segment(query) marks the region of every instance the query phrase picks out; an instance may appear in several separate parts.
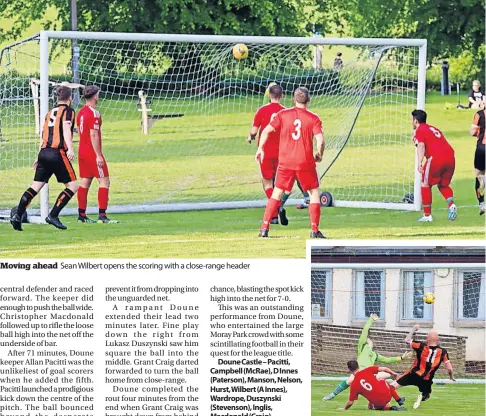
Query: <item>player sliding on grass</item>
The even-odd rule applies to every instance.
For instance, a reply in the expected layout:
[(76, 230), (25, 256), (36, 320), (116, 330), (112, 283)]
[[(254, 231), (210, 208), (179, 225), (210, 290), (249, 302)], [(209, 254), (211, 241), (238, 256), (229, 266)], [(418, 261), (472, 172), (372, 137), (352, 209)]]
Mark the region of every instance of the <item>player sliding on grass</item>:
[[(109, 219), (106, 215), (107, 205), (108, 207), (110, 181), (107, 163), (102, 152), (101, 129), (102, 122), (100, 113), (94, 108), (99, 100), (99, 87), (93, 85), (87, 86), (84, 90), (85, 106), (78, 112), (77, 122), (80, 137), (79, 156), (80, 186), (78, 192), (78, 221), (85, 223), (118, 223), (118, 221)], [(87, 202), (88, 192), (92, 182), (93, 178), (97, 178), (99, 183), (98, 194), (98, 198), (99, 214), (98, 221), (92, 220), (86, 216)]]
[(433, 220), (431, 213), (432, 209), (432, 192), (431, 187), (436, 184), (439, 190), (448, 204), (448, 220), (455, 220), (457, 216), (457, 208), (454, 202), (453, 191), (450, 186), (450, 184), (455, 168), (455, 161), (454, 150), (447, 141), (440, 130), (426, 123), (427, 119), (427, 115), (425, 111), (421, 110), (414, 110), (412, 113), (412, 121), (414, 132), (413, 140), (417, 148), (418, 162), (418, 170), (422, 176), (421, 193), (424, 216), (417, 221), (422, 222), (432, 222)]
[(71, 162), (74, 158), (73, 145), (73, 136), (75, 116), (74, 109), (70, 107), (72, 99), (72, 92), (68, 86), (61, 86), (56, 89), (57, 103), (46, 116), (42, 131), (40, 149), (37, 159), (34, 163), (35, 172), (34, 179), (30, 187), (25, 191), (20, 200), (16, 214), (11, 218), (11, 224), (15, 230), (22, 231), (22, 217), (31, 202), (49, 180), (51, 176), (55, 175), (58, 182), (65, 184), (65, 189), (60, 193), (54, 206), (45, 221), (59, 229), (68, 229), (60, 221), (58, 217), (61, 211), (75, 194), (78, 188), (78, 183)]
[[(354, 401), (358, 400), (360, 394), (368, 400), (368, 408), (372, 410), (380, 410), (403, 411), (407, 409), (401, 406), (406, 398), (400, 398), (395, 389), (382, 379), (378, 379), (378, 373), (384, 373), (396, 377), (398, 374), (386, 367), (372, 366), (360, 371), (358, 361), (352, 360), (347, 363), (348, 368), (354, 378), (351, 386), (349, 398), (344, 408), (345, 411), (352, 407)], [(389, 402), (391, 401), (392, 397), (399, 403), (401, 407), (395, 406), (390, 406)]]
[(474, 165), (476, 177), (475, 182), (475, 188), (476, 194), (479, 204), (479, 214), (482, 215), (485, 213), (485, 205), (484, 201), (485, 187), (485, 171), (486, 149), (486, 137), (485, 133), (486, 127), (486, 110), (479, 110), (474, 116), (473, 122), (470, 129), (470, 134), (475, 137), (477, 137), (477, 142), (474, 161)]
[[(368, 337), (369, 331), (374, 321), (378, 319), (378, 315), (373, 313), (365, 324), (358, 340), (357, 351), (357, 360), (359, 364), (359, 368), (363, 370), (364, 369), (374, 366), (376, 362), (385, 363), (389, 364), (402, 361), (404, 359), (410, 358), (413, 355), (411, 351), (406, 352), (400, 356), (394, 357), (385, 357), (377, 353), (373, 349), (373, 341)], [(340, 393), (345, 390), (352, 384), (354, 377), (352, 374), (347, 380), (343, 381), (328, 395), (323, 398), (323, 401), (333, 400)], [(377, 376), (380, 379), (384, 379), (389, 378), (389, 373), (378, 373)], [(403, 401), (398, 403), (402, 405)]]
[[(263, 188), (268, 200), (272, 196), (274, 185), (275, 176), (277, 171), (279, 151), (279, 145), (278, 130), (270, 133), (264, 147), (265, 153), (265, 159), (258, 161), (261, 174)], [(253, 124), (248, 137), (248, 142), (254, 141), (259, 131), (260, 135), (257, 145), (259, 146), (262, 132), (265, 128), (281, 110), (286, 109), (279, 103), (283, 97), (283, 90), (281, 86), (275, 84), (269, 88), (268, 93), (271, 102), (259, 108), (255, 114)], [(282, 201), (281, 205), (278, 210), (281, 224), (285, 226), (289, 224), (286, 216), (286, 212), (283, 206), (286, 201)], [(269, 223), (278, 225), (278, 217), (274, 216)]]
[[(267, 202), (262, 225), (259, 235), (261, 237), (268, 237), (270, 222), (277, 212), (284, 192), (292, 190), (295, 180), (299, 180), (303, 190), (309, 192), (310, 196), (309, 212), (311, 224), (311, 238), (326, 238), (319, 230), (320, 210), (319, 180), (316, 169), (316, 162), (322, 161), (324, 149), (324, 139), (321, 120), (317, 115), (307, 110), (310, 99), (309, 91), (305, 88), (300, 87), (295, 90), (293, 100), (296, 106), (280, 111), (277, 115), (262, 132), (258, 149), (255, 158), (260, 163), (265, 160), (264, 146), (270, 134), (279, 129), (279, 163), (276, 176), (275, 185), (271, 198)], [(313, 139), (315, 135), (317, 142), (317, 152), (313, 152)]]
[(391, 385), (397, 389), (403, 386), (418, 386), (420, 392), (416, 401), (413, 406), (414, 409), (418, 408), (422, 401), (428, 400), (432, 391), (433, 378), (435, 373), (443, 361), (449, 374), (450, 380), (455, 381), (453, 374), (453, 369), (446, 350), (439, 346), (439, 337), (437, 331), (433, 330), (428, 332), (426, 343), (412, 340), (415, 334), (421, 327), (416, 323), (405, 339), (405, 341), (413, 349), (416, 354), (416, 358), (411, 368), (394, 381)]

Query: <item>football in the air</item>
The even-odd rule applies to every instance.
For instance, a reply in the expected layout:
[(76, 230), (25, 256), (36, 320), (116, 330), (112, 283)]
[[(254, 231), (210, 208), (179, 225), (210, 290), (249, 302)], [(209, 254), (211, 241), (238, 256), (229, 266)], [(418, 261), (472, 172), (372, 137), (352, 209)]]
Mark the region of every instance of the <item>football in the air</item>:
[(248, 57), (248, 53), (249, 53), (247, 46), (244, 44), (235, 44), (233, 48), (233, 54), (234, 58), (238, 60), (242, 60)]
[(433, 293), (431, 292), (426, 292), (423, 297), (423, 301), (427, 304), (433, 304), (435, 300), (435, 297)]

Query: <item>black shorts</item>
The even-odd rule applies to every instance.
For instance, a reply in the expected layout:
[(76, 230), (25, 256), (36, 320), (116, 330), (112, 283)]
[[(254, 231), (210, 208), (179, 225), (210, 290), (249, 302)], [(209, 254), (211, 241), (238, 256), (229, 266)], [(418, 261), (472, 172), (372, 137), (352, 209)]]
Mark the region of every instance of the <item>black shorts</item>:
[(486, 150), (486, 145), (484, 144), (478, 144), (476, 148), (474, 160), (474, 165), (475, 169), (482, 171), (486, 170), (485, 169), (485, 165), (486, 153), (485, 148)]
[(432, 392), (432, 388), (433, 380), (425, 380), (421, 377), (415, 374), (416, 373), (407, 372), (395, 380), (401, 386), (417, 386), (420, 392), (427, 396)]
[(55, 175), (58, 182), (65, 184), (76, 180), (76, 176), (73, 167), (68, 159), (65, 151), (60, 149), (45, 148), (40, 150), (38, 157), (38, 162), (34, 177), (34, 181), (47, 183), (52, 175)]

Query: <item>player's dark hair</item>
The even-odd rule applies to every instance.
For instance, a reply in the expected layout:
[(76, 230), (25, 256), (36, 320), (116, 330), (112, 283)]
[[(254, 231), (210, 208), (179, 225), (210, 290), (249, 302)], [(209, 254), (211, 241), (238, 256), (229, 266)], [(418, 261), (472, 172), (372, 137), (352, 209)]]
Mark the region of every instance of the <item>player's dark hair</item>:
[(281, 86), (279, 85), (274, 85), (269, 88), (269, 97), (272, 99), (281, 99), (283, 95), (283, 90)]
[(90, 99), (94, 97), (100, 90), (100, 89), (98, 86), (94, 85), (89, 85), (91, 86), (87, 86), (84, 88), (83, 97), (86, 99)]
[(342, 55), (341, 51), (340, 53), (339, 51), (337, 54), (338, 57), (341, 57)]
[(56, 89), (56, 96), (58, 101), (66, 101), (72, 96), (72, 92), (70, 88), (66, 86), (58, 86)]
[(427, 119), (427, 114), (426, 112), (422, 110), (416, 109), (411, 113), (414, 119), (415, 119), (420, 123), (426, 123)]
[(310, 94), (308, 89), (304, 87), (299, 87), (295, 90), (294, 94), (294, 98), (297, 103), (303, 104), (307, 104), (310, 100)]
[(347, 366), (349, 370), (353, 372), (359, 369), (359, 365), (357, 361), (355, 360), (351, 360), (347, 362)]

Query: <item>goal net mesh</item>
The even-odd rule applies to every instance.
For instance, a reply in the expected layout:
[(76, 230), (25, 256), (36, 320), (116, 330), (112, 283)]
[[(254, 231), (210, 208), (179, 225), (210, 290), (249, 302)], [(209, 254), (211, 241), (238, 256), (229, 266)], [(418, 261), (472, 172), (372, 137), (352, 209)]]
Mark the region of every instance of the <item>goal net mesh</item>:
[[(101, 99), (98, 106), (103, 118), (102, 135), (104, 153), (108, 163), (112, 180), (111, 205), (129, 206), (189, 204), (197, 209), (198, 203), (213, 202), (224, 208), (226, 203), (263, 201), (259, 170), (254, 160), (255, 144), (249, 145), (246, 141), (255, 111), (269, 100), (264, 94), (271, 81), (280, 84), (286, 93), (282, 105), (291, 106), (293, 90), (299, 86), (308, 87), (311, 93), (310, 109), (322, 118), (326, 142), (325, 158), (318, 166), (322, 190), (330, 191), (337, 201), (400, 203), (407, 194), (413, 193), (414, 171), (414, 149), (410, 140), (410, 114), (417, 102), (418, 47), (336, 47), (293, 44), (247, 44), (249, 56), (242, 60), (234, 59), (232, 52), (233, 44), (209, 43), (88, 40), (79, 40), (79, 84), (101, 86)], [(31, 166), (38, 150), (38, 136), (36, 130), (36, 107), (39, 96), (31, 81), (39, 78), (39, 40), (35, 38), (6, 48), (2, 51), (0, 65), (0, 116), (1, 130), (0, 153), (0, 209), (12, 208), (32, 178)], [(73, 80), (71, 40), (50, 40), (49, 53), (50, 107), (53, 103), (54, 84)], [(142, 135), (140, 106), (137, 102), (142, 89), (148, 98), (149, 121), (152, 126), (148, 135)], [(333, 68), (333, 59), (337, 51), (343, 52), (343, 67)], [(316, 53), (321, 56), (322, 63), (316, 63)], [(51, 192), (51, 203), (57, 192)], [(293, 196), (300, 199), (298, 189)]]
[[(455, 270), (443, 282), (434, 280), (434, 270), (406, 270), (385, 279), (385, 272), (377, 270), (349, 270), (348, 278), (352, 279), (352, 290), (341, 289), (340, 284), (345, 276), (332, 278), (333, 271), (316, 269), (311, 272), (312, 287), (311, 296), (312, 322), (312, 371), (314, 375), (329, 376), (344, 376), (348, 374), (346, 362), (357, 358), (358, 340), (365, 322), (373, 312), (381, 318), (373, 324), (369, 333), (375, 351), (386, 357), (400, 356), (409, 349), (403, 340), (410, 329), (416, 322), (423, 327), (415, 338), (425, 342), (427, 329), (439, 328), (441, 346), (447, 349), (457, 377), (466, 378), (485, 378), (484, 344), (485, 298), (485, 273), (480, 270)], [(350, 299), (350, 307), (340, 306), (339, 321), (344, 325), (334, 325), (333, 302), (344, 298)], [(401, 373), (411, 367), (413, 360), (409, 360), (398, 363), (384, 364)], [(426, 292), (436, 293), (437, 298), (434, 304), (425, 304), (423, 298)], [(443, 364), (437, 373), (437, 378), (449, 378)], [(447, 331), (443, 321), (443, 316), (452, 317), (447, 319)]]

